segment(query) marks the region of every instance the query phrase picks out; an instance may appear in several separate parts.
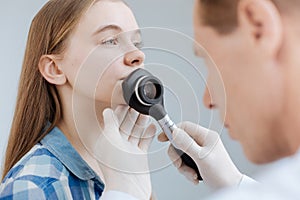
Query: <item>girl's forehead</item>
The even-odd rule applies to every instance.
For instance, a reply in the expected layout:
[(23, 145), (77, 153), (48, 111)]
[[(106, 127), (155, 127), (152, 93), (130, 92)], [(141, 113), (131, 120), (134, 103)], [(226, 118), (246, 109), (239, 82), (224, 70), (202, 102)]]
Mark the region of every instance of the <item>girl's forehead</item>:
[(81, 19), (79, 24), (82, 28), (86, 27), (87, 29), (91, 29), (91, 31), (95, 31), (100, 27), (106, 26), (112, 24), (120, 27), (123, 31), (127, 31), (134, 30), (138, 29), (138, 25), (134, 16), (132, 12), (128, 6), (121, 1), (101, 0), (99, 0), (93, 4), (86, 12)]

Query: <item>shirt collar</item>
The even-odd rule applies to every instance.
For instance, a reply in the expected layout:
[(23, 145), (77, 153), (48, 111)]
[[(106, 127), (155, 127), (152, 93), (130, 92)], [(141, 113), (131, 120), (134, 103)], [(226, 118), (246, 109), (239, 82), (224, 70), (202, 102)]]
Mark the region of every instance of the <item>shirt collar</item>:
[(62, 132), (58, 127), (54, 127), (41, 141), (41, 144), (46, 148), (62, 162), (66, 168), (67, 168), (75, 175), (80, 179), (83, 180), (89, 180), (95, 178), (103, 185), (102, 181), (99, 177), (94, 171), (82, 158), (69, 142), (65, 136)]

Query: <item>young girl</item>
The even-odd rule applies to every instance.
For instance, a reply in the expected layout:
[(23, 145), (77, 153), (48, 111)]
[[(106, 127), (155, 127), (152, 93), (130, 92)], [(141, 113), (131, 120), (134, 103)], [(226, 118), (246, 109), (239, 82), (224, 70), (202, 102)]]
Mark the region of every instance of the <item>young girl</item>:
[[(123, 79), (136, 69), (143, 65), (144, 55), (139, 49), (141, 38), (137, 23), (131, 11), (121, 0), (50, 0), (33, 19), (29, 34), (20, 81), (16, 108), (6, 153), (6, 157), (0, 191), (0, 198), (15, 199), (99, 199), (104, 189), (104, 182), (106, 190), (117, 190), (126, 192), (140, 199), (149, 199), (151, 194), (140, 191), (124, 191), (124, 183), (128, 181), (134, 181), (139, 185), (139, 176), (135, 175), (131, 180), (129, 175), (122, 177), (122, 169), (117, 172), (113, 172), (115, 166), (105, 165), (105, 161), (121, 159), (117, 167), (127, 161), (121, 154), (112, 153), (117, 146), (134, 153), (146, 153), (156, 130), (154, 125), (149, 123), (147, 118), (126, 107), (122, 96), (121, 85)], [(147, 165), (147, 158), (129, 157), (128, 163), (139, 163)], [(142, 183), (151, 187), (149, 174), (141, 176)], [(109, 109), (104, 112), (104, 119), (102, 115), (104, 109), (119, 105), (114, 113)], [(107, 140), (98, 140), (103, 134)], [(121, 176), (122, 183), (114, 177)], [(121, 183), (123, 187), (119, 189)]]

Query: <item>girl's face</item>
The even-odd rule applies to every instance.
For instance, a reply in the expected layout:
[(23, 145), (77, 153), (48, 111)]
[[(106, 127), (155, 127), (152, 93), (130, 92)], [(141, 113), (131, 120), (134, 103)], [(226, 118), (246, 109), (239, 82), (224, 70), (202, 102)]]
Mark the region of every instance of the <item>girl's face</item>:
[(120, 1), (111, 1), (103, 0), (97, 2), (88, 9), (86, 13), (81, 19), (77, 27), (69, 38), (69, 43), (63, 58), (59, 64), (67, 79), (73, 95), (95, 99), (95, 101), (111, 105), (114, 104), (125, 104), (122, 95), (122, 91), (121, 87), (122, 81), (125, 78), (132, 72), (143, 65), (144, 55), (139, 48), (141, 44), (141, 37), (136, 20), (131, 11), (125, 4)]

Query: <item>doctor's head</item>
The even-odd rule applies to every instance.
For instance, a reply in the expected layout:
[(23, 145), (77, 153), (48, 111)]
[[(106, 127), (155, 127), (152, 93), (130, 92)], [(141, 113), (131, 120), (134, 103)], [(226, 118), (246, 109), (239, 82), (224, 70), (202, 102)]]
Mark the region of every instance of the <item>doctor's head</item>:
[[(300, 1), (296, 0), (289, 1), (273, 0), (195, 0), (194, 17), (195, 40), (201, 44), (215, 63), (215, 66), (208, 66), (207, 88), (203, 97), (205, 106), (218, 109), (232, 138), (237, 140), (241, 143), (248, 158), (254, 162), (259, 163), (269, 162), (294, 153), (300, 146), (300, 118), (299, 114), (300, 92), (299, 86), (300, 64), (298, 55), (300, 44), (300, 25), (298, 21), (299, 16)], [(194, 52), (200, 56), (207, 57), (196, 47)], [(224, 87), (226, 94), (226, 102), (220, 95)], [(217, 80), (220, 74), (223, 82), (216, 82), (211, 80)]]

